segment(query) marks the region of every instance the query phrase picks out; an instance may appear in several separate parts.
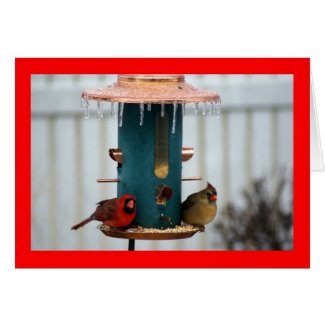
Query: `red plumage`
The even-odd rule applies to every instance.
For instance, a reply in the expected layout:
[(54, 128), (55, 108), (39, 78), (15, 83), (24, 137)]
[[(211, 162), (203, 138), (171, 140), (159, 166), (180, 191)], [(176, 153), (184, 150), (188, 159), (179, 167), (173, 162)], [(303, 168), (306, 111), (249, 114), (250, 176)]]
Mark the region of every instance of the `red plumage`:
[(122, 228), (128, 226), (134, 220), (136, 213), (136, 200), (134, 196), (130, 194), (126, 194), (121, 197), (101, 201), (97, 203), (97, 207), (94, 213), (89, 217), (77, 224), (72, 227), (71, 230), (76, 230), (90, 222), (94, 220), (102, 222), (104, 224), (113, 228)]

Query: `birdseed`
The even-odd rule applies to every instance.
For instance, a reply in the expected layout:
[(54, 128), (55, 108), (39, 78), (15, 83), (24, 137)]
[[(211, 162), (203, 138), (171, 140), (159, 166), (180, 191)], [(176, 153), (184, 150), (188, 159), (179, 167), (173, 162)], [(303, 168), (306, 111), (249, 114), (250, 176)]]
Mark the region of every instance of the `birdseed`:
[[(139, 226), (134, 226), (124, 230), (125, 232), (134, 233), (186, 233), (194, 231), (199, 231), (197, 230), (204, 231), (201, 227), (199, 227), (191, 225), (183, 224), (185, 225), (178, 225), (174, 228), (158, 229), (160, 228), (146, 228)], [(121, 231), (120, 229), (114, 228), (104, 225), (99, 225), (98, 228), (100, 230), (108, 231), (112, 230)]]

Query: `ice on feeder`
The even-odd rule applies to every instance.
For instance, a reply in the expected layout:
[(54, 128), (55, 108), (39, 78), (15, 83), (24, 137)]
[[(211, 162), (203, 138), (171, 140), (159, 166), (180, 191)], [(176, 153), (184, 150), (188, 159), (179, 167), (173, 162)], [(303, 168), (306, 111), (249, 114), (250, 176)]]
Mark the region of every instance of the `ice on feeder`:
[(118, 124), (120, 128), (121, 127), (123, 126), (123, 117), (124, 107), (124, 103), (121, 103), (120, 107), (119, 116), (119, 120)]
[(85, 98), (81, 98), (80, 107), (80, 109), (84, 110), (83, 109), (85, 108), (86, 100)]
[(172, 128), (172, 134), (175, 134), (176, 128), (177, 110), (177, 103), (174, 103), (173, 106), (173, 113)]
[(111, 102), (110, 113), (110, 115), (114, 115), (114, 113), (115, 103), (113, 102)]
[(213, 102), (209, 103), (211, 104), (210, 106), (209, 113), (210, 116), (213, 112)]
[(206, 114), (207, 107), (207, 103), (205, 101), (204, 104), (202, 112), (202, 115), (205, 116)]
[(217, 118), (219, 118), (221, 113), (221, 102), (220, 101), (216, 103), (216, 112)]
[(196, 119), (198, 116), (199, 104), (197, 103), (194, 104), (195, 113)]
[(142, 126), (143, 126), (144, 114), (144, 105), (142, 102), (140, 105), (140, 121), (139, 125)]
[(87, 100), (85, 100), (84, 107), (84, 118), (87, 119), (90, 117), (89, 111), (90, 105), (89, 101)]
[(118, 107), (119, 103), (114, 103), (114, 109), (113, 110), (114, 118), (117, 118), (118, 114)]
[(216, 112), (216, 107), (215, 102), (211, 102), (212, 114), (215, 114)]
[(103, 117), (103, 103), (102, 101), (98, 101), (97, 104), (97, 117), (98, 119), (102, 119)]
[(163, 102), (161, 105), (161, 117), (164, 117), (165, 115), (165, 105)]
[(186, 110), (185, 112), (186, 106), (186, 104), (184, 103), (180, 104), (182, 105), (182, 112), (184, 117), (186, 114)]

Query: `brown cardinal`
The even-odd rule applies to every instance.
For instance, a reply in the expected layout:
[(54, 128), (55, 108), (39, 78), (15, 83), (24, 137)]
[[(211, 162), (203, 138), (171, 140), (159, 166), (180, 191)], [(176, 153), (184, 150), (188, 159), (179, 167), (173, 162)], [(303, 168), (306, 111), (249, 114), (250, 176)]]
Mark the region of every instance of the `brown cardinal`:
[(95, 211), (91, 216), (79, 223), (73, 226), (70, 230), (76, 230), (93, 220), (100, 221), (105, 225), (110, 227), (117, 228), (122, 228), (127, 226), (134, 220), (136, 213), (136, 200), (134, 196), (130, 194), (126, 194), (118, 198), (115, 198), (101, 201), (96, 205), (98, 205)]
[(217, 197), (217, 193), (215, 188), (209, 183), (207, 183), (207, 187), (199, 192), (191, 194), (181, 205), (182, 221), (188, 224), (203, 226), (213, 221), (216, 215), (217, 211), (217, 203), (216, 205)]

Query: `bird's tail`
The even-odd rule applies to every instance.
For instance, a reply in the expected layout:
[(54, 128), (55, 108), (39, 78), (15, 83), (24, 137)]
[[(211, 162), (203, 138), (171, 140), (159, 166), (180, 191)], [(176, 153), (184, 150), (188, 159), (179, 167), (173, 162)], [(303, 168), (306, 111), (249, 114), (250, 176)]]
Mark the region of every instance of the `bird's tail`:
[(91, 216), (87, 218), (79, 223), (71, 227), (71, 230), (76, 230), (82, 227), (91, 221), (94, 220), (93, 216), (95, 215), (91, 215)]

